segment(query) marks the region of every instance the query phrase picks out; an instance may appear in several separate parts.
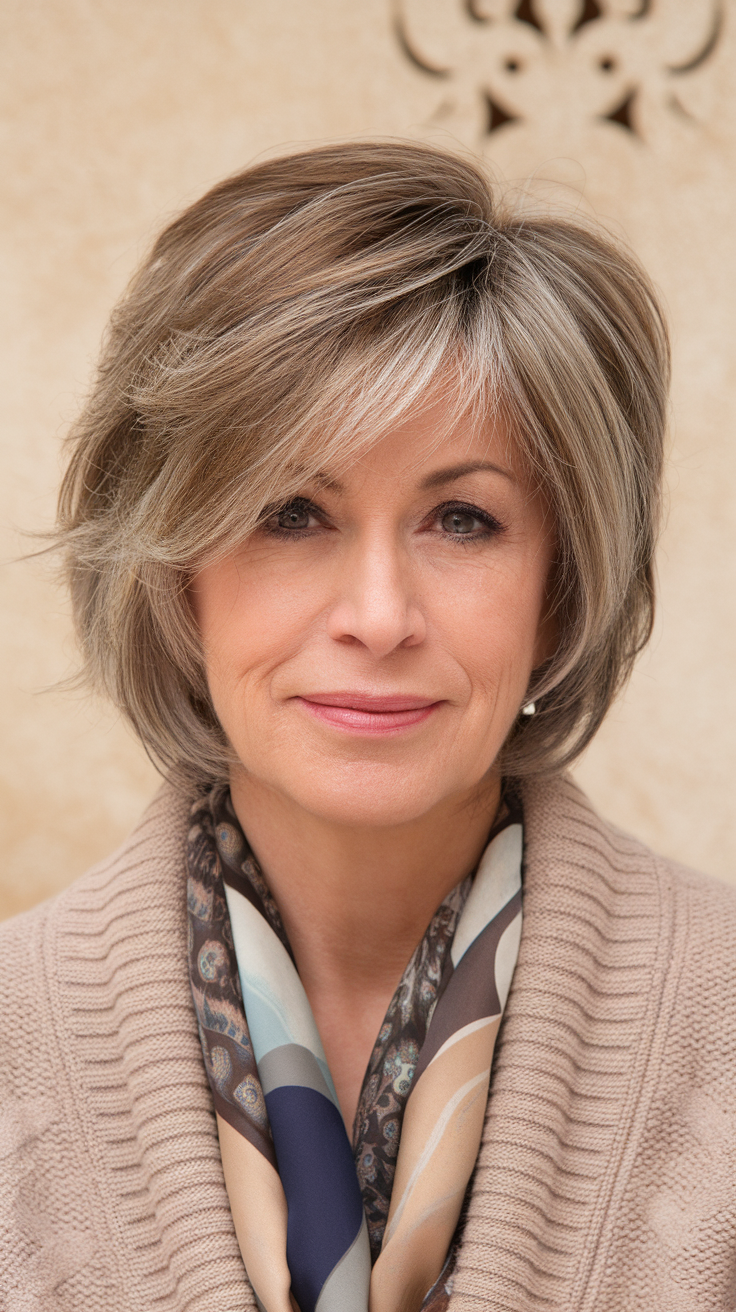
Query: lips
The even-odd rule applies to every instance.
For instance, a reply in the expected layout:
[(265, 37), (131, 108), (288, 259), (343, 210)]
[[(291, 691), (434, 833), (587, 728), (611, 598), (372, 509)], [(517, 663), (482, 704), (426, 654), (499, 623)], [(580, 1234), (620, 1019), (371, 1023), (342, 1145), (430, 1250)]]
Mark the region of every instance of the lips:
[(347, 708), (372, 713), (387, 713), (418, 710), (435, 704), (435, 699), (409, 696), (399, 694), (378, 696), (356, 692), (332, 692), (327, 693), (311, 693), (303, 699), (318, 705)]
[(396, 733), (414, 726), (429, 718), (443, 703), (430, 698), (400, 694), (376, 695), (353, 691), (311, 693), (297, 699), (307, 711), (322, 722), (344, 731), (372, 736)]

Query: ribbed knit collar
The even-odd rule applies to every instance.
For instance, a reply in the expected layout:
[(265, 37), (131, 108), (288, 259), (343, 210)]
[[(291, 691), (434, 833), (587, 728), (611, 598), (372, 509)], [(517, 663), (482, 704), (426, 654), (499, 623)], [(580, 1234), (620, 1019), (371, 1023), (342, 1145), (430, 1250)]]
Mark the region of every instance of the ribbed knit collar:
[[(651, 1043), (657, 1021), (672, 1003), (673, 915), (661, 908), (658, 864), (644, 848), (604, 824), (568, 778), (523, 787), (526, 828), (525, 919), (519, 959), (495, 1058), (489, 1107), (450, 1312), (565, 1305), (571, 1288), (581, 1309), (606, 1251), (601, 1232), (623, 1182), (650, 1089), (647, 1064), (657, 1059)], [(187, 977), (184, 851), (190, 801), (166, 786), (122, 849), (58, 899), (47, 921), (45, 949), (57, 1029), (79, 1131), (100, 1180), (100, 1207), (154, 1305), (233, 1312), (255, 1307), (244, 1279), (222, 1177), (210, 1092), (205, 1077)]]

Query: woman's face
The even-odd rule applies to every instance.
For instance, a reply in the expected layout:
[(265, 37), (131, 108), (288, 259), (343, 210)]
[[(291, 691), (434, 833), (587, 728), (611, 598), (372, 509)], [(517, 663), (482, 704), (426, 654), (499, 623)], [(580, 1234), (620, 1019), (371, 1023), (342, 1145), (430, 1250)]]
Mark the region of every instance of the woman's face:
[(415, 821), (444, 804), (464, 804), (488, 775), (524, 699), (532, 670), (551, 653), (552, 631), (544, 612), (554, 537), (544, 502), (518, 467), (505, 430), (499, 425), (476, 429), (468, 418), (452, 425), (448, 404), (439, 401), (400, 425), (350, 468), (308, 483), (237, 550), (198, 573), (190, 588), (215, 710), (244, 771), (237, 784), (275, 790), (280, 800), (336, 824), (380, 826)]

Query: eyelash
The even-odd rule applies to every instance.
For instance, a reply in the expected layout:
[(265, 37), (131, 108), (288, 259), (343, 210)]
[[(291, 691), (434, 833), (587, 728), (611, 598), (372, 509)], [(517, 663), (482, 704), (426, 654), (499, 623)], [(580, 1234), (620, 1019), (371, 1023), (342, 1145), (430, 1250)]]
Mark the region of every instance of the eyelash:
[[(436, 506), (426, 518), (436, 522), (448, 513), (457, 512), (471, 516), (485, 526), (485, 532), (476, 531), (470, 534), (444, 534), (449, 540), (466, 547), (479, 541), (488, 540), (505, 532), (505, 526), (495, 517), (474, 504), (460, 501), (448, 501)], [(324, 522), (324, 514), (318, 506), (303, 498), (294, 498), (283, 505), (268, 508), (261, 522), (262, 529), (270, 536), (282, 540), (300, 540), (311, 536), (315, 529), (283, 529), (274, 521), (292, 507)]]
[(303, 498), (293, 498), (281, 506), (270, 506), (266, 510), (261, 521), (261, 527), (269, 536), (284, 540), (302, 539), (312, 535), (314, 529), (307, 529), (297, 530), (280, 528), (277, 523), (270, 523), (292, 508), (297, 509), (314, 517), (321, 520), (324, 518), (323, 512), (313, 503)]
[(445, 536), (458, 545), (467, 547), (480, 541), (486, 541), (499, 536), (505, 531), (505, 526), (494, 516), (472, 503), (456, 501), (449, 501), (435, 507), (431, 513), (433, 519), (438, 520), (448, 513), (457, 512), (471, 516), (485, 526), (485, 532), (475, 531), (471, 534), (446, 534)]

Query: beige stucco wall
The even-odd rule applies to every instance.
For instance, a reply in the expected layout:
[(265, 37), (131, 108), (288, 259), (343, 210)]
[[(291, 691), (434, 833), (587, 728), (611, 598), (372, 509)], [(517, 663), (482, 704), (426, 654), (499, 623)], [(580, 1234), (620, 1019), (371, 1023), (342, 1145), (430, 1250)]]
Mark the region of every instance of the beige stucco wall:
[(335, 136), (418, 135), (486, 154), (499, 175), (547, 204), (591, 210), (634, 244), (663, 292), (674, 330), (675, 356), (669, 518), (660, 556), (661, 604), (656, 638), (624, 698), (576, 771), (602, 809), (661, 849), (724, 878), (736, 879), (736, 715), (736, 258), (732, 215), (736, 204), (733, 0), (728, 0), (719, 28), (717, 0), (654, 0), (639, 18), (640, 0), (597, 6), (589, 0), (529, 0), (517, 10), (499, 0), (407, 0), (396, 10), (385, 0), (155, 0), (4, 0), (0, 7), (4, 160), (2, 169), (1, 440), (0, 853), (0, 915), (19, 910), (62, 886), (122, 837), (156, 787), (156, 776), (140, 750), (106, 709), (74, 695), (42, 691), (76, 666), (66, 606), (44, 562), (11, 563), (24, 546), (17, 530), (44, 528), (51, 522), (64, 431), (84, 391), (106, 316), (146, 243), (162, 221), (215, 180), (258, 156)]

